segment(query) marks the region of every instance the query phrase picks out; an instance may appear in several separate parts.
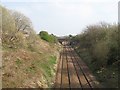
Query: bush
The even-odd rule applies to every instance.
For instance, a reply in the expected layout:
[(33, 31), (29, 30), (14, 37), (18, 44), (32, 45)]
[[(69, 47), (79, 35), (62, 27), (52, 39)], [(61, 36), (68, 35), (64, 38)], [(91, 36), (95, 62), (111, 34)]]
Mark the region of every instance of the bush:
[(49, 35), (48, 32), (44, 31), (41, 31), (39, 34), (39, 35), (41, 38), (42, 39), (48, 42), (52, 43), (56, 43), (57, 41), (56, 35), (55, 37), (53, 34)]
[(96, 44), (95, 44), (94, 48), (92, 52), (93, 52), (92, 55), (93, 58), (96, 59), (97, 64), (98, 62), (99, 67), (105, 67), (107, 63), (107, 57), (108, 59), (107, 55), (109, 51), (107, 44), (105, 41), (101, 41), (99, 42)]
[(106, 65), (111, 65), (116, 62), (120, 59), (120, 54), (119, 56), (118, 50), (120, 50), (118, 37), (119, 35), (118, 30), (118, 26), (116, 24), (112, 25), (104, 23), (102, 23), (98, 25), (92, 25), (87, 27), (84, 32), (78, 35), (77, 35), (71, 39), (73, 43), (74, 42), (77, 44), (72, 44), (76, 47), (78, 47), (78, 49), (84, 48), (88, 50), (91, 55), (93, 59), (93, 61), (95, 61), (99, 67), (108, 66)]
[[(12, 10), (8, 10), (7, 8), (1, 6), (0, 8), (2, 8), (2, 41), (3, 47), (14, 48), (19, 48), (17, 47), (21, 48), (19, 47), (26, 48), (27, 46), (27, 42), (33, 42), (34, 39), (34, 41), (36, 40), (35, 37), (37, 36), (34, 32), (33, 27), (32, 29), (32, 24), (28, 17), (24, 16), (25, 15), (18, 12)], [(29, 40), (27, 40), (27, 37), (33, 37)], [(26, 25), (30, 27), (28, 28), (26, 28)], [(22, 21), (20, 20), (17, 19), (22, 19)], [(14, 11), (14, 16), (13, 14)], [(19, 27), (19, 31), (18, 29)], [(15, 14), (16, 13), (18, 14)], [(19, 21), (16, 21), (17, 20)]]
[(14, 36), (15, 30), (15, 23), (13, 18), (10, 13), (10, 11), (3, 7), (1, 7), (2, 9), (2, 43), (5, 44), (3, 43), (10, 44), (13, 36)]
[(118, 54), (118, 53), (120, 49), (119, 45), (118, 42), (119, 44), (118, 39), (118, 27), (116, 26), (112, 27), (111, 28), (111, 29), (108, 34), (108, 43), (109, 51), (108, 56), (108, 60), (107, 64), (110, 65), (111, 65), (119, 60), (120, 60), (120, 54)]

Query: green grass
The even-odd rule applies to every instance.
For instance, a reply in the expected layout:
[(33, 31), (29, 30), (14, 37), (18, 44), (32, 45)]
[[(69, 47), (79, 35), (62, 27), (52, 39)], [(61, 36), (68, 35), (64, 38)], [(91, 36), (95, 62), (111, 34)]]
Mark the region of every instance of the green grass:
[(52, 76), (53, 78), (53, 73), (55, 72), (53, 66), (54, 68), (54, 64), (56, 64), (56, 57), (54, 56), (50, 56), (48, 60), (45, 61), (47, 62), (42, 62), (40, 65), (40, 66), (42, 69), (44, 73), (44, 75), (47, 81), (48, 81), (48, 85), (51, 86), (51, 82), (50, 84), (51, 80)]
[[(45, 78), (49, 87), (51, 86), (51, 81), (53, 77), (53, 73), (55, 73), (54, 66), (56, 63), (56, 56), (49, 56), (47, 57), (42, 60), (37, 61), (36, 63), (35, 59), (33, 63), (34, 65), (34, 66), (42, 71)], [(34, 68), (28, 68), (27, 71), (32, 72), (34, 71)]]
[(15, 61), (18, 66), (21, 64), (22, 64), (22, 62), (18, 57), (16, 61)]
[(48, 61), (49, 64), (52, 65), (56, 64), (56, 56), (50, 56), (49, 60)]

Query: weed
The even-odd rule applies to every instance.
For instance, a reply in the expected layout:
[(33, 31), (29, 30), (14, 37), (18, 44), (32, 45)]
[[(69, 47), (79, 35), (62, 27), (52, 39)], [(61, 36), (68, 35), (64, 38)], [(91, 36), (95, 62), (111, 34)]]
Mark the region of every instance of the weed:
[(31, 73), (35, 73), (36, 71), (36, 67), (33, 65), (32, 65), (27, 68), (26, 69), (27, 72)]
[(16, 58), (18, 59), (15, 61), (18, 66), (23, 63), (22, 62), (20, 59), (20, 58)]

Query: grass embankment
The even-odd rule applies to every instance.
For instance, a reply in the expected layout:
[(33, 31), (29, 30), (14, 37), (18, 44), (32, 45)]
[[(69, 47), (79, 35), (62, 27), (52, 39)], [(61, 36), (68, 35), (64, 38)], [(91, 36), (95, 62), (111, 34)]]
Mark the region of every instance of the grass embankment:
[(98, 69), (100, 67), (96, 67), (98, 63), (97, 62), (93, 62), (93, 60), (89, 52), (90, 51), (88, 51), (85, 49), (80, 49), (78, 50), (80, 51), (76, 50), (79, 55), (84, 62), (86, 63), (91, 70), (93, 74), (94, 74), (96, 78), (100, 83), (103, 88), (118, 88), (118, 66), (117, 65), (113, 65), (111, 66), (105, 67)]
[(4, 49), (3, 52), (3, 87), (7, 88), (7, 87), (11, 88), (18, 87), (27, 87), (36, 88), (38, 87), (43, 88), (52, 87), (52, 85), (54, 81), (55, 74), (56, 68), (57, 56), (58, 58), (57, 50), (56, 52), (52, 51), (45, 51), (41, 53), (35, 52), (30, 51), (32, 50), (20, 49), (13, 49), (15, 50), (9, 49)]
[(0, 7), (2, 10), (2, 39), (2, 62), (3, 60), (2, 67), (2, 71), (3, 69), (2, 76), (2, 84), (3, 88), (43, 88), (52, 87), (53, 82), (54, 80), (56, 67), (57, 57), (59, 56), (58, 51), (59, 53), (59, 48), (57, 42), (47, 42), (42, 40), (34, 31), (31, 20), (23, 14), (19, 12), (7, 9), (7, 8), (0, 6)]

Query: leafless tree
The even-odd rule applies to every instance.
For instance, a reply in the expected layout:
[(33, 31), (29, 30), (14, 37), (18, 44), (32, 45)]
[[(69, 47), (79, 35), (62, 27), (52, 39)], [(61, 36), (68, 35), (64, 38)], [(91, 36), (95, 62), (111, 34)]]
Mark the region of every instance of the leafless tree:
[(21, 31), (25, 31), (30, 32), (30, 30), (34, 29), (33, 28), (32, 24), (29, 18), (22, 14), (22, 13), (15, 11), (11, 11), (11, 15), (12, 15), (15, 21), (16, 29), (17, 32), (21, 30)]

